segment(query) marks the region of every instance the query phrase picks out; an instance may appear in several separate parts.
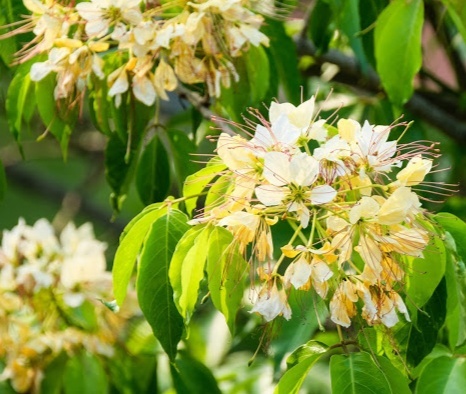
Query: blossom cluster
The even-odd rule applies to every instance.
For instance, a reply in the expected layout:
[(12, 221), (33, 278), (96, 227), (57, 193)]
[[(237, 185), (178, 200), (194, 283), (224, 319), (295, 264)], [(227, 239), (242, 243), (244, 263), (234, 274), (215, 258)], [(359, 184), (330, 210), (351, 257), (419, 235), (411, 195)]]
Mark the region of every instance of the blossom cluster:
[(120, 103), (122, 94), (131, 90), (136, 99), (151, 106), (157, 98), (167, 99), (167, 92), (175, 90), (180, 81), (187, 84), (206, 83), (210, 96), (220, 96), (221, 86), (229, 87), (232, 79), (237, 80), (238, 75), (233, 64), (233, 58), (240, 56), (251, 46), (268, 45), (269, 39), (259, 30), (264, 21), (264, 17), (252, 10), (256, 4), (261, 10), (269, 8), (262, 2), (243, 0), (146, 1), (136, 0), (97, 0), (74, 2), (59, 0), (23, 0), (24, 5), (33, 13), (26, 20), (25, 24), (8, 34), (18, 34), (32, 30), (36, 37), (19, 52), (19, 61), (23, 62), (43, 53), (47, 59), (33, 63), (30, 73), (32, 81), (40, 81), (52, 72), (56, 73), (55, 99), (74, 98), (85, 89), (91, 74), (102, 81), (107, 75), (108, 95)]
[[(268, 110), (269, 120), (253, 109), (254, 121), (246, 117), (246, 126), (237, 125), (241, 133), (234, 135), (223, 132), (218, 138), (215, 162), (225, 165), (209, 193), (222, 190), (205, 209), (192, 223), (212, 223), (230, 230), (240, 250), (256, 269), (256, 277), (260, 282), (252, 310), (270, 321), (279, 316), (289, 319), (292, 313), (288, 300), (291, 288), (315, 292), (316, 296), (329, 300), (330, 317), (333, 322), (347, 328), (358, 314), (370, 325), (381, 324), (392, 328), (399, 320), (399, 312), (409, 321), (409, 313), (402, 297), (407, 258), (421, 258), (431, 235), (426, 212), (416, 191), (424, 185), (431, 186), (423, 180), (432, 169), (437, 154), (431, 143), (415, 142), (404, 144), (389, 139), (391, 130), (398, 125), (373, 125), (343, 118), (332, 120), (320, 119), (315, 113), (315, 97), (297, 106), (287, 103), (272, 102)], [(274, 226), (280, 221), (288, 221), (293, 234), (287, 243), (280, 245), (280, 253), (274, 255), (274, 239), (283, 226), (276, 230)]]
[[(17, 393), (28, 392), (39, 384), (46, 366), (63, 351), (70, 355), (83, 348), (95, 355), (111, 357), (114, 351), (114, 346), (128, 318), (138, 313), (136, 308), (117, 315), (100, 301), (111, 299), (112, 283), (110, 273), (106, 271), (105, 251), (106, 245), (96, 240), (90, 223), (77, 228), (71, 223), (66, 226), (58, 238), (49, 222), (42, 218), (30, 227), (22, 219), (11, 231), (4, 231), (0, 251), (0, 359), (5, 366), (0, 379), (9, 381)], [(83, 321), (83, 316), (90, 316), (90, 321)]]

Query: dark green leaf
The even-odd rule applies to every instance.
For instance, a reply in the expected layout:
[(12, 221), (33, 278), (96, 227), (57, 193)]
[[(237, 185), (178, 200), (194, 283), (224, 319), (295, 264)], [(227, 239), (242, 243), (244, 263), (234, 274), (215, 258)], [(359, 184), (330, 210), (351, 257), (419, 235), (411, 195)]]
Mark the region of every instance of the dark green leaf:
[(413, 81), (422, 64), (421, 41), (424, 12), (423, 2), (419, 0), (393, 0), (378, 17), (375, 29), (375, 55), (377, 62), (377, 69), (384, 87), (391, 101), (397, 105), (402, 105), (410, 98), (413, 92)]
[(451, 358), (446, 356), (442, 356), (435, 359), (425, 367), (420, 376), (416, 385), (415, 394), (463, 394), (466, 386), (466, 358)]
[(175, 130), (168, 130), (167, 133), (170, 146), (170, 155), (174, 166), (175, 174), (179, 189), (180, 191), (184, 181), (189, 175), (194, 173), (199, 169), (199, 165), (193, 161), (196, 159), (191, 155), (196, 152), (196, 147), (194, 143), (183, 131)]
[(64, 381), (64, 390), (65, 394), (104, 394), (108, 392), (108, 380), (101, 362), (97, 357), (85, 351), (83, 351), (73, 357), (68, 359), (63, 377)]
[[(106, 179), (112, 190), (111, 199), (112, 207), (114, 211), (119, 212), (127, 193), (136, 168), (137, 158), (137, 154), (132, 148), (128, 149), (128, 144), (122, 141), (117, 134), (112, 134), (108, 141), (105, 153), (105, 157)], [(129, 160), (125, 159), (129, 152)]]
[(44, 371), (44, 377), (40, 384), (41, 392), (49, 394), (62, 394), (62, 388), (64, 383), (62, 378), (64, 373), (68, 358), (65, 352), (62, 352), (48, 364)]
[(0, 201), (3, 200), (4, 197), (6, 192), (7, 184), (5, 171), (3, 165), (1, 161), (0, 162)]
[(207, 393), (212, 394), (220, 394), (221, 392), (215, 379), (210, 370), (205, 365), (194, 359), (183, 355), (181, 358), (176, 361), (175, 365), (171, 364), (171, 370), (174, 386), (177, 393), (190, 394), (203, 394)]
[(438, 333), (444, 323), (446, 314), (446, 281), (443, 279), (440, 283), (427, 303), (422, 307), (422, 311), (417, 312), (416, 324), (411, 327), (408, 344), (407, 353), (407, 359), (410, 364), (416, 366), (422, 361), (422, 359), (430, 353), (436, 344)]
[(170, 186), (170, 165), (167, 153), (163, 144), (157, 135), (155, 136), (144, 149), (138, 164), (136, 176), (136, 187), (141, 201), (146, 205), (163, 200), (168, 194)]
[(359, 0), (359, 10), (361, 29), (361, 38), (365, 53), (368, 60), (374, 68), (376, 67), (374, 41), (374, 35), (375, 21), (380, 13), (387, 4), (387, 0)]
[(359, 14), (359, 0), (347, 0), (340, 3), (341, 5), (338, 11), (338, 23), (341, 30), (348, 38), (350, 45), (355, 54), (362, 71), (366, 72), (368, 68), (368, 65), (361, 37), (360, 38), (361, 28)]
[(317, 0), (310, 16), (309, 31), (309, 36), (315, 45), (319, 54), (327, 52), (331, 41), (335, 31), (335, 27), (332, 23), (333, 13), (328, 0)]
[(183, 320), (177, 309), (173, 300), (173, 292), (168, 275), (169, 265), (177, 244), (183, 235), (189, 228), (187, 216), (181, 212), (173, 209), (155, 221), (146, 237), (140, 257), (137, 282), (137, 290), (140, 307), (153, 330), (154, 334), (159, 341), (171, 360), (174, 360), (177, 352), (177, 345), (182, 336), (183, 328)]
[[(268, 18), (267, 22), (263, 28), (264, 33), (270, 38), (270, 45), (269, 49), (274, 66), (278, 71), (278, 75), (279, 79), (282, 84), (287, 96), (288, 101), (296, 105), (301, 102), (300, 94), (303, 83), (298, 67), (298, 60), (295, 43), (291, 37), (287, 35), (283, 23), (279, 21)], [(271, 75), (271, 79), (276, 79), (277, 75)]]

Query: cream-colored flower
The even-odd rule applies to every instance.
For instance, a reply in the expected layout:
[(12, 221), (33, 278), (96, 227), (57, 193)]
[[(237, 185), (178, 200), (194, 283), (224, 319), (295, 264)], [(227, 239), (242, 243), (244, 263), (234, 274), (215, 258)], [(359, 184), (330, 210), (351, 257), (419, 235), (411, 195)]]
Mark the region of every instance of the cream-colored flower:
[(296, 212), (304, 228), (308, 226), (310, 214), (306, 204), (321, 205), (332, 201), (336, 196), (336, 190), (328, 185), (311, 186), (317, 179), (319, 171), (318, 163), (313, 157), (303, 153), (298, 153), (290, 158), (287, 154), (280, 152), (267, 152), (264, 157), (264, 177), (270, 184), (256, 187), (255, 192), (257, 197), (261, 203), (267, 206), (285, 205), (288, 212)]
[(395, 186), (414, 186), (419, 184), (423, 181), (425, 177), (430, 171), (432, 167), (432, 160), (424, 159), (419, 155), (414, 157), (410, 160), (405, 168), (400, 171), (397, 175), (397, 181), (392, 184)]
[(253, 308), (251, 309), (251, 313), (256, 312), (262, 315), (267, 322), (272, 320), (281, 315), (288, 320), (291, 318), (291, 309), (288, 303), (286, 294), (283, 288), (278, 289), (275, 279), (271, 287), (267, 282), (263, 287), (260, 292), (257, 299), (254, 304)]
[(81, 17), (86, 20), (85, 28), (86, 34), (90, 37), (101, 37), (108, 33), (111, 25), (121, 21), (128, 23), (135, 26), (142, 21), (142, 15), (139, 8), (140, 0), (92, 0), (89, 2), (81, 2), (76, 5), (76, 9)]

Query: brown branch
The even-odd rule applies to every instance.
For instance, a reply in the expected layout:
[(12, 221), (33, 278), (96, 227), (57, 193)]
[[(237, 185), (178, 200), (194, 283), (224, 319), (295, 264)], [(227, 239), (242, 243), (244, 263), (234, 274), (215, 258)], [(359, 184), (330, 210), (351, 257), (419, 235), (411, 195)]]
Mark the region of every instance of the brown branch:
[[(317, 54), (316, 48), (310, 40), (306, 39), (297, 39), (297, 48), (299, 56), (312, 56), (317, 64), (330, 63), (339, 66), (339, 72), (335, 79), (356, 88), (364, 90), (371, 93), (379, 93), (383, 92), (379, 76), (372, 68), (366, 74), (362, 73), (356, 59), (335, 50), (331, 50), (326, 53), (321, 55)], [(404, 106), (411, 112), (425, 121), (436, 127), (462, 145), (466, 145), (466, 121), (454, 116), (455, 109), (447, 110), (436, 104), (434, 100), (429, 99), (423, 96), (422, 92), (415, 92), (411, 98)]]

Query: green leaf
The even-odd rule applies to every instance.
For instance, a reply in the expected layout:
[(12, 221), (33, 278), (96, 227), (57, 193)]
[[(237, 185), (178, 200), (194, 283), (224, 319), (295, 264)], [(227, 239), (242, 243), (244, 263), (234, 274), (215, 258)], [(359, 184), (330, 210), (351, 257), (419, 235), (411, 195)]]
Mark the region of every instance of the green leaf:
[(182, 357), (176, 361), (175, 365), (172, 364), (170, 367), (174, 385), (177, 393), (192, 394), (203, 394), (207, 393), (212, 394), (222, 394), (215, 379), (211, 371), (204, 365), (198, 361), (183, 354)]
[(231, 174), (228, 173), (221, 176), (210, 186), (206, 197), (205, 204), (205, 212), (209, 212), (209, 211), (225, 202), (226, 198), (230, 193), (231, 189), (234, 185)]
[(172, 361), (174, 360), (177, 352), (177, 345), (182, 336), (183, 328), (183, 320), (179, 313), (173, 300), (173, 292), (168, 275), (169, 265), (177, 244), (183, 235), (190, 227), (187, 223), (188, 217), (181, 212), (173, 209), (155, 221), (146, 237), (140, 257), (137, 281), (137, 293), (140, 306), (156, 337)]
[(108, 97), (108, 86), (106, 80), (102, 81), (96, 77), (92, 79), (93, 82), (93, 86), (89, 93), (89, 109), (92, 122), (96, 128), (107, 136), (111, 136), (112, 130), (111, 130), (109, 121), (111, 121), (110, 108), (113, 99)]
[(29, 72), (31, 65), (31, 60), (19, 66), (8, 88), (6, 103), (6, 107), (8, 123), (10, 130), (21, 149), (21, 145), (23, 126), (24, 122), (28, 123), (30, 121), (36, 107), (36, 102), (34, 92), (34, 84), (31, 82)]
[(124, 231), (120, 240), (120, 244), (116, 252), (112, 269), (113, 281), (113, 291), (117, 304), (121, 306), (126, 298), (127, 288), (133, 272), (134, 267), (142, 245), (147, 234), (154, 222), (167, 212), (167, 208), (166, 204), (157, 204), (158, 206), (153, 210), (141, 212), (135, 219), (128, 224)]
[[(271, 54), (272, 62), (278, 71), (279, 80), (283, 85), (288, 101), (296, 105), (301, 102), (301, 88), (304, 84), (298, 68), (298, 58), (295, 44), (292, 38), (286, 34), (283, 22), (267, 18), (266, 23), (263, 27), (263, 32), (270, 38), (270, 45), (268, 49)], [(270, 80), (277, 79), (276, 75), (272, 74)]]
[(362, 71), (365, 72), (368, 70), (368, 65), (362, 42), (360, 35), (361, 27), (359, 13), (359, 0), (347, 0), (340, 3), (341, 5), (338, 11), (338, 20), (339, 26), (343, 33), (348, 37), (349, 43), (356, 56)]
[(197, 302), (200, 283), (204, 276), (204, 269), (207, 257), (207, 249), (206, 247), (212, 226), (202, 227), (203, 228), (194, 227), (187, 231), (177, 245), (170, 264), (169, 273), (170, 282), (174, 291), (174, 300), (182, 317), (186, 320), (186, 324), (189, 323), (190, 318)]
[(332, 388), (332, 392), (340, 394), (375, 394), (399, 394), (410, 393), (406, 380), (401, 373), (396, 368), (392, 366), (388, 360), (380, 361), (382, 357), (377, 357), (377, 364), (369, 353), (362, 352), (346, 355), (335, 355), (330, 358), (330, 369)]
[(290, 355), (287, 361), (291, 366), (280, 379), (274, 391), (275, 394), (291, 394), (298, 393), (305, 379), (313, 365), (323, 356), (328, 349), (326, 345), (316, 341), (309, 341), (307, 344), (302, 346)]
[(377, 63), (377, 71), (380, 76), (382, 84), (392, 102), (396, 105), (403, 105), (413, 95), (413, 81), (422, 64), (422, 50), (421, 41), (424, 12), (423, 2), (419, 0), (394, 0), (382, 11), (377, 20), (375, 30), (375, 55)]
[(38, 111), (41, 118), (47, 128), (60, 144), (62, 154), (65, 160), (67, 159), (68, 145), (69, 141), (76, 118), (77, 114), (77, 107), (66, 107), (64, 102), (59, 103), (64, 107), (59, 109), (58, 104), (54, 97), (54, 91), (56, 84), (56, 75), (53, 73), (47, 76), (40, 81), (35, 83), (35, 95)]
[(326, 53), (335, 31), (334, 24), (332, 24), (333, 14), (332, 9), (328, 1), (329, 0), (317, 0), (311, 14), (308, 32), (310, 38), (315, 45), (319, 54)]
[(122, 204), (128, 191), (130, 184), (135, 172), (137, 160), (137, 153), (133, 148), (128, 149), (128, 143), (122, 141), (118, 135), (114, 133), (109, 139), (105, 151), (105, 172), (107, 181), (112, 190), (111, 199), (112, 208), (117, 212), (121, 211)]
[(387, 4), (387, 0), (359, 0), (359, 13), (362, 32), (361, 33), (361, 38), (365, 54), (368, 60), (374, 68), (376, 67), (374, 41), (374, 32), (375, 22), (378, 16)]
[(234, 334), (236, 314), (239, 308), (243, 294), (244, 284), (244, 275), (247, 274), (247, 264), (233, 243), (233, 236), (229, 231), (221, 227), (215, 227), (211, 233), (207, 245), (208, 249), (207, 260), (208, 286), (214, 306), (224, 315), (230, 331)]
[(408, 343), (407, 352), (407, 360), (410, 364), (415, 366), (419, 364), (425, 356), (431, 352), (437, 342), (438, 333), (444, 324), (446, 313), (446, 281), (443, 279), (440, 283), (427, 303), (422, 307), (422, 311), (417, 311), (417, 317), (415, 320), (413, 314), (411, 317), (415, 324), (411, 326)]
[[(58, 356), (53, 359), (47, 366), (44, 371), (44, 377), (40, 385), (40, 391), (44, 393), (51, 394), (62, 394), (62, 388), (64, 383), (62, 378), (67, 364), (68, 357), (65, 352), (61, 352)], [(4, 392), (0, 390), (0, 392)]]
[(103, 394), (108, 393), (108, 380), (101, 362), (97, 357), (85, 351), (82, 351), (73, 357), (68, 359), (63, 376), (64, 382), (64, 394), (80, 394), (84, 393), (89, 394)]
[(417, 382), (415, 392), (417, 394), (463, 394), (466, 386), (466, 358), (453, 358), (442, 356), (435, 359), (424, 368)]
[(437, 222), (447, 231), (451, 234), (455, 241), (456, 245), (457, 251), (463, 262), (466, 262), (466, 223), (454, 215), (446, 212), (441, 212), (434, 217)]
[(0, 201), (3, 200), (4, 197), (6, 192), (7, 187), (7, 183), (5, 171), (3, 165), (1, 161), (0, 162)]
[(185, 132), (178, 130), (168, 130), (167, 133), (170, 146), (170, 154), (174, 167), (175, 175), (178, 185), (180, 191), (184, 181), (189, 175), (194, 173), (199, 169), (199, 165), (192, 160), (196, 159), (191, 155), (196, 152), (196, 147), (193, 141), (189, 138)]
[(464, 41), (466, 41), (466, 4), (461, 0), (442, 0), (442, 3), (446, 6), (448, 14), (461, 35)]
[(269, 60), (264, 48), (262, 46), (256, 47), (252, 45), (244, 56), (243, 54), (246, 64), (246, 69), (250, 87), (248, 92), (250, 96), (251, 104), (254, 105), (263, 101), (268, 91), (270, 75), (270, 71)]
[(445, 236), (445, 244), (447, 248), (447, 260), (445, 276), (447, 287), (447, 308), (446, 326), (448, 330), (448, 338), (451, 349), (461, 345), (466, 341), (466, 269), (465, 265), (466, 257), (466, 224), (454, 215), (447, 213), (440, 213), (435, 216), (435, 220), (442, 225), (447, 232)]
[[(187, 177), (183, 187), (183, 197), (187, 198), (185, 202), (187, 212), (191, 215), (196, 206), (198, 200), (198, 196), (217, 175), (227, 167), (222, 163), (218, 163), (207, 166), (193, 174)], [(196, 196), (193, 198), (189, 198), (191, 196)]]
[(410, 273), (406, 277), (407, 298), (410, 300), (412, 305), (411, 310), (422, 307), (430, 298), (443, 277), (445, 272), (446, 259), (445, 245), (439, 237), (435, 237), (423, 252), (424, 258), (407, 258), (407, 267), (406, 271)]
[(155, 136), (144, 149), (139, 162), (136, 175), (136, 187), (141, 201), (146, 205), (163, 200), (168, 194), (170, 187), (170, 165), (167, 153), (163, 144), (158, 136)]

